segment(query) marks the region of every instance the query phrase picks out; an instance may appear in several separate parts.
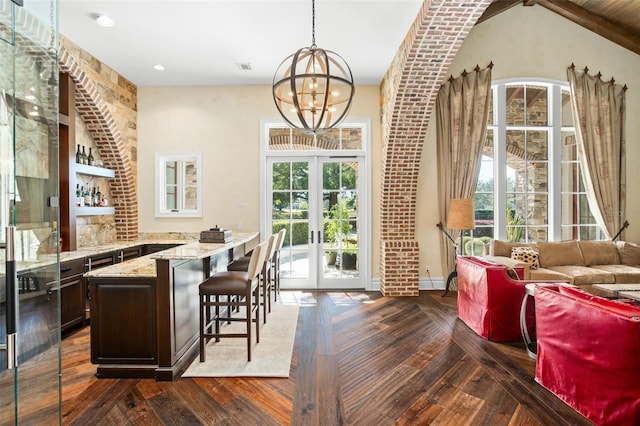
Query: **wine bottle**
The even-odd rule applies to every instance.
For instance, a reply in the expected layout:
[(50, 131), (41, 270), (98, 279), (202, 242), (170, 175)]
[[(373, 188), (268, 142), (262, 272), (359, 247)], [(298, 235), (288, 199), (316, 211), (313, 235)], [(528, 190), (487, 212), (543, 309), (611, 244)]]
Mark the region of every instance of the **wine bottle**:
[(81, 206), (81, 202), (80, 201), (82, 196), (81, 189), (79, 184), (77, 184), (76, 187), (76, 206)]
[(84, 199), (84, 187), (82, 186), (80, 187), (79, 200), (79, 205), (80, 207), (84, 207), (85, 206)]
[(90, 207), (92, 206), (91, 195), (88, 184), (87, 185), (87, 186), (84, 193), (84, 202), (85, 206)]
[(89, 165), (94, 165), (94, 158), (92, 154), (92, 149), (90, 146), (89, 151), (89, 156), (88, 154), (87, 164)]
[(102, 194), (100, 191), (99, 187), (98, 187), (94, 198), (95, 202), (95, 206), (101, 206), (102, 204)]
[(77, 145), (77, 150), (75, 155), (75, 159), (76, 163), (81, 163), (81, 155), (80, 144)]
[(87, 160), (87, 156), (85, 150), (85, 146), (82, 146), (81, 163), (85, 165), (86, 165), (88, 161)]

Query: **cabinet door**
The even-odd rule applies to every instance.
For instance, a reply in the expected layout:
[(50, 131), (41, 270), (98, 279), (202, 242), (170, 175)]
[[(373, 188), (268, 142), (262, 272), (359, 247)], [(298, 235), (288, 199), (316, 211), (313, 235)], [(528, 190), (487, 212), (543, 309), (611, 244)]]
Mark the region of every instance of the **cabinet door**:
[(62, 332), (77, 324), (84, 322), (85, 318), (86, 306), (84, 286), (84, 280), (81, 274), (61, 281), (60, 288), (61, 325)]

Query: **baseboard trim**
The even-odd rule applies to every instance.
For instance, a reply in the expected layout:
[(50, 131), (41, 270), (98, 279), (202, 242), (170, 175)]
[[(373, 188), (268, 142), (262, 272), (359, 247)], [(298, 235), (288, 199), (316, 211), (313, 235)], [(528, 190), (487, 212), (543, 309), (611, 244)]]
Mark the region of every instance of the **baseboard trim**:
[[(433, 278), (425, 277), (419, 277), (419, 290), (445, 290), (445, 277), (437, 277)], [(370, 285), (366, 290), (371, 291), (380, 291), (380, 278), (375, 278), (371, 280)]]

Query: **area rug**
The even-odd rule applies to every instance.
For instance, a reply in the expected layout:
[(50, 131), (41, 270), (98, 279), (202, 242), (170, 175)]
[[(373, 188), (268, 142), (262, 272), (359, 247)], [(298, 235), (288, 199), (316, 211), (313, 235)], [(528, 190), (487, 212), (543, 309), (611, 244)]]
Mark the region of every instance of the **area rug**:
[[(224, 338), (217, 342), (213, 339), (206, 345), (206, 361), (201, 364), (199, 354), (187, 370), (183, 373), (182, 377), (277, 377), (288, 378), (289, 374), (298, 316), (298, 304), (290, 304), (272, 303), (272, 310), (267, 315), (267, 324), (262, 323), (262, 311), (260, 315), (260, 343), (255, 343), (255, 324), (252, 325), (252, 362), (247, 362), (247, 347), (245, 338)], [(246, 331), (246, 324), (242, 322), (234, 322), (221, 327), (224, 333), (242, 332)]]

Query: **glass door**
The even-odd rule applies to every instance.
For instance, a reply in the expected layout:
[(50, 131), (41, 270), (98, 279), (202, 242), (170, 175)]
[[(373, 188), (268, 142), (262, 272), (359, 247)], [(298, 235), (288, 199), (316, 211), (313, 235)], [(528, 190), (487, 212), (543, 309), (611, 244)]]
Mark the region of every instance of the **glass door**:
[(319, 239), (322, 247), (318, 264), (320, 267), (318, 288), (364, 288), (361, 277), (360, 268), (362, 234), (360, 230), (361, 219), (360, 215), (361, 183), (362, 160), (355, 157), (341, 157), (319, 158), (321, 170), (318, 195), (321, 199), (322, 213), (322, 233)]
[(281, 254), (281, 287), (295, 289), (364, 289), (364, 282), (360, 269), (362, 239), (359, 231), (361, 220), (358, 206), (361, 201), (360, 184), (361, 175), (358, 171), (362, 160), (355, 157), (333, 159), (329, 157), (310, 156), (302, 157), (268, 158), (268, 222), (272, 234), (286, 227), (287, 233)]
[(59, 278), (59, 254), (57, 194), (58, 190), (58, 68), (54, 26), (56, 10), (55, 2), (35, 2), (32, 6), (46, 9), (40, 11), (48, 23), (43, 23), (33, 16), (30, 11), (7, 0), (0, 0), (0, 349), (0, 424), (61, 424)]
[(290, 157), (281, 159), (271, 158), (268, 163), (268, 199), (267, 206), (271, 206), (268, 212), (271, 233), (275, 233), (284, 227), (287, 231), (281, 253), (281, 288), (312, 289), (316, 288), (317, 237), (315, 224), (317, 220), (314, 215), (318, 209), (314, 189), (315, 185), (316, 169), (315, 162), (307, 158), (301, 158)]

